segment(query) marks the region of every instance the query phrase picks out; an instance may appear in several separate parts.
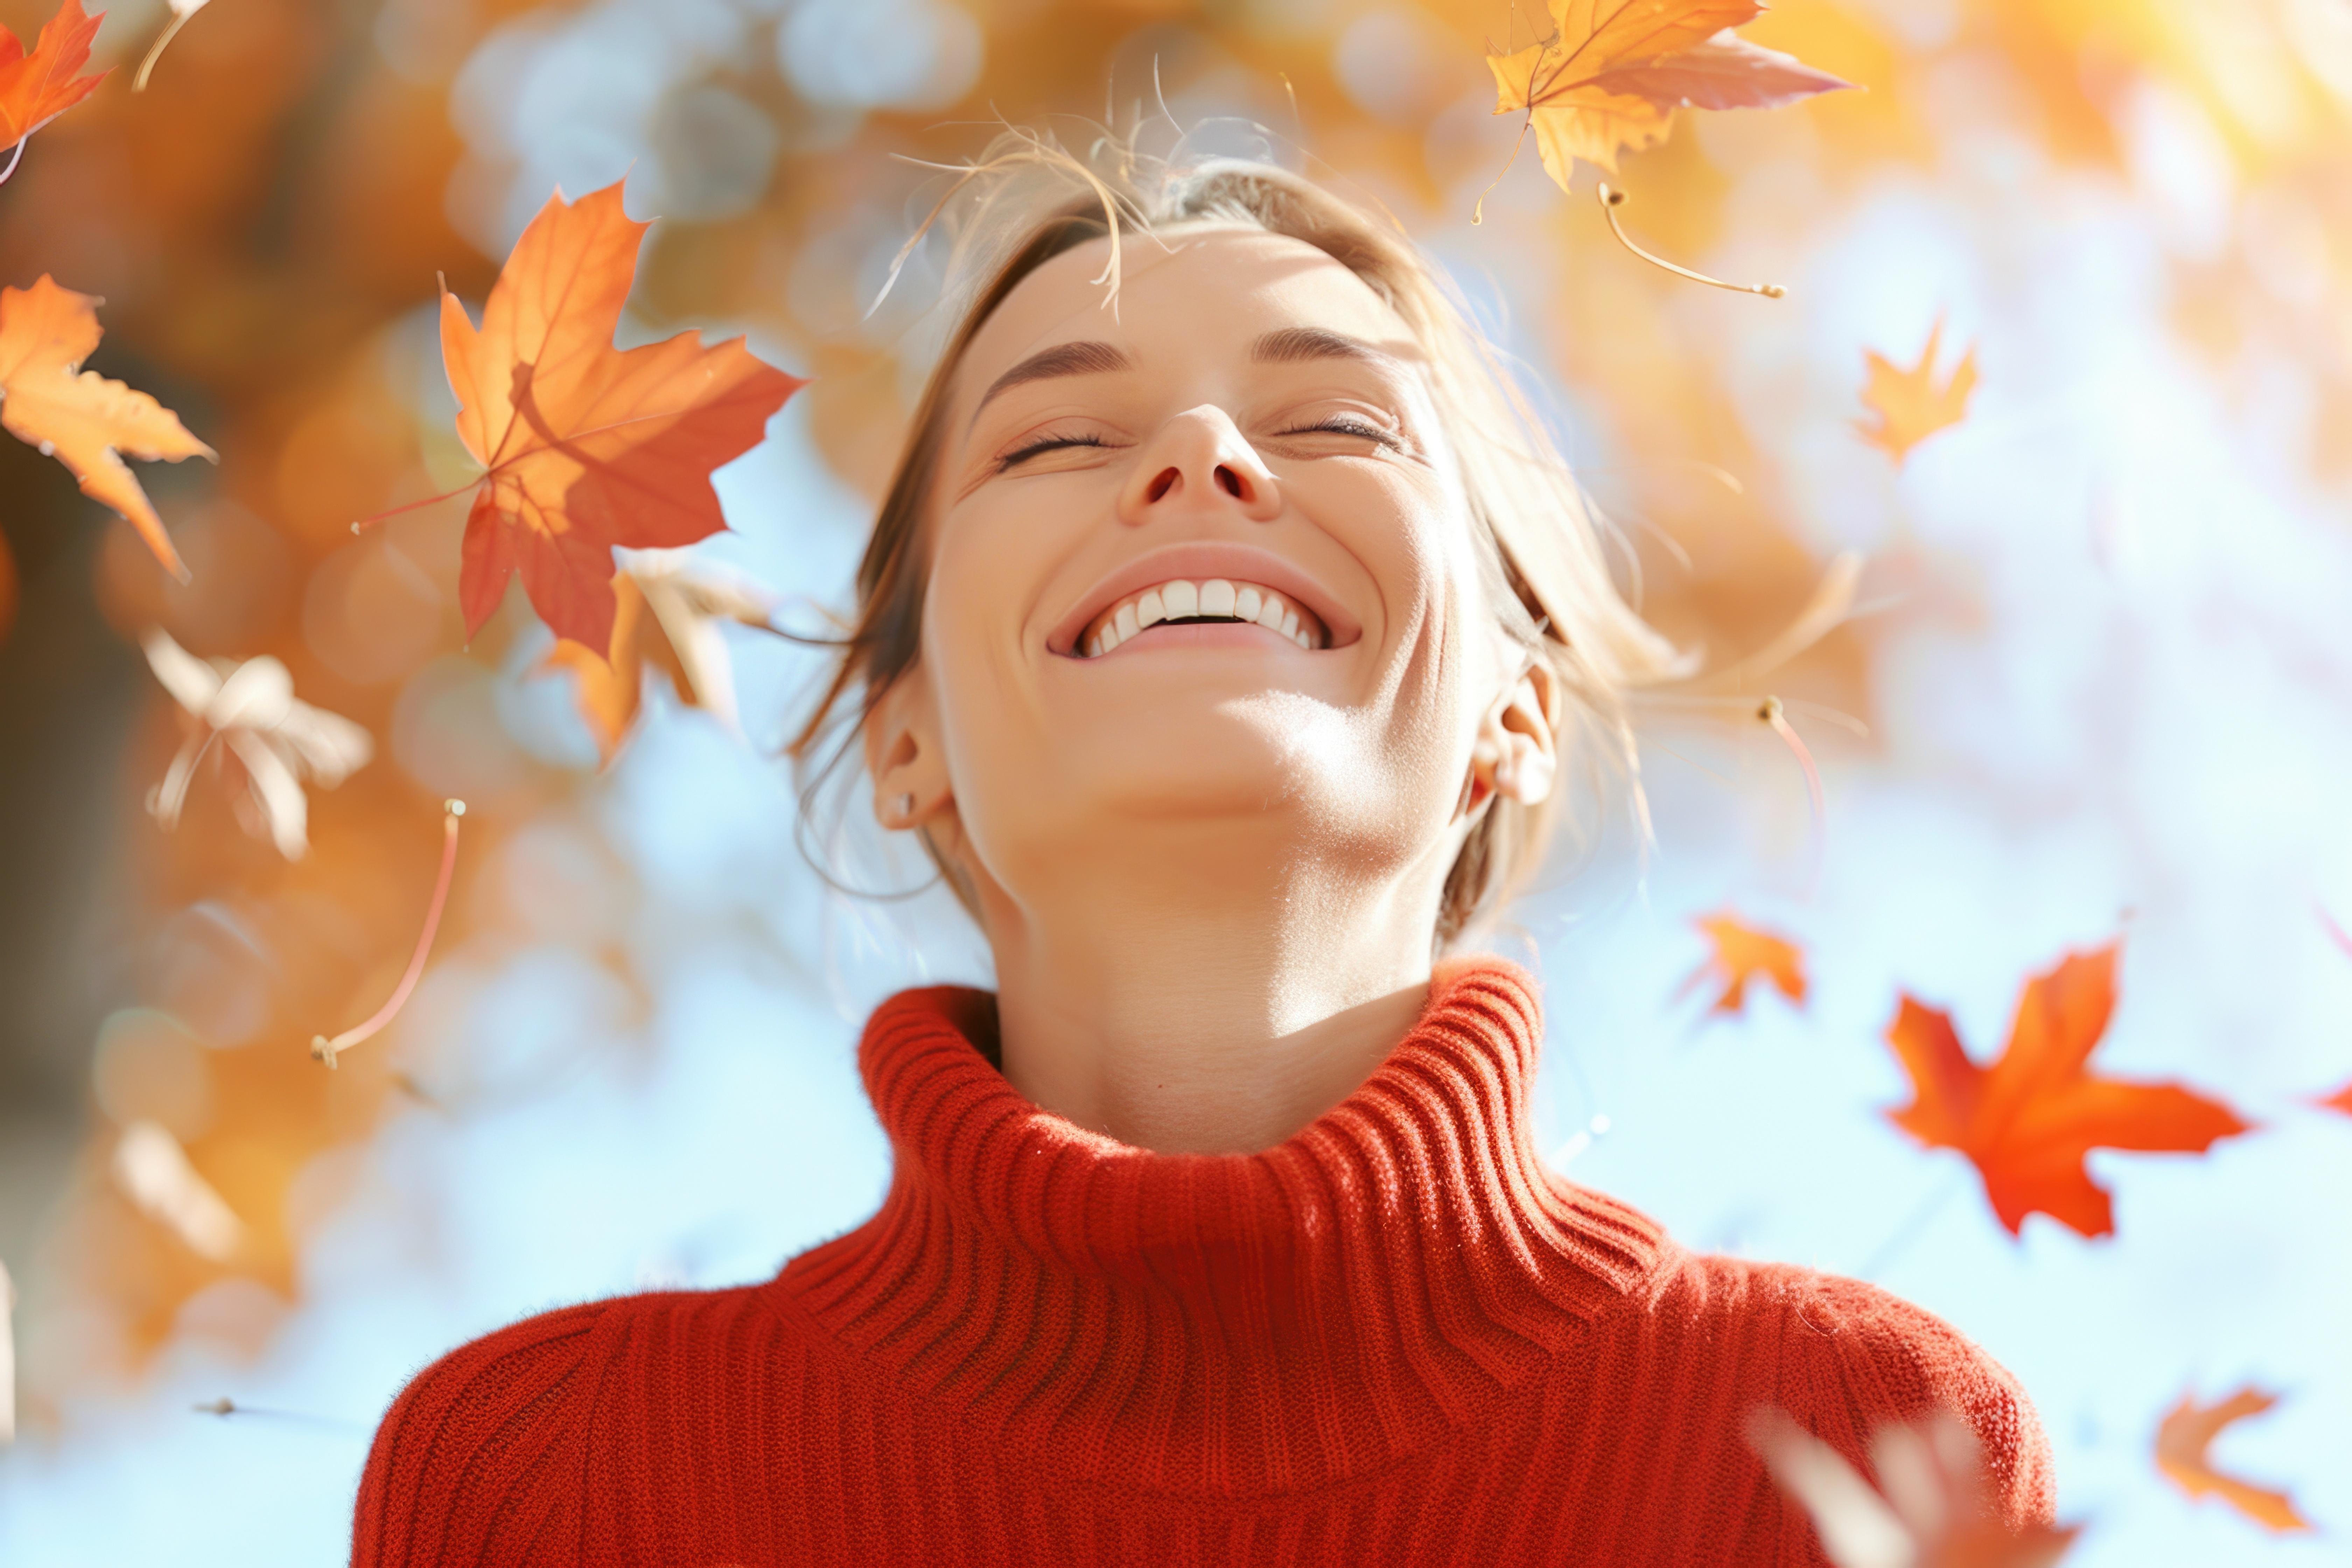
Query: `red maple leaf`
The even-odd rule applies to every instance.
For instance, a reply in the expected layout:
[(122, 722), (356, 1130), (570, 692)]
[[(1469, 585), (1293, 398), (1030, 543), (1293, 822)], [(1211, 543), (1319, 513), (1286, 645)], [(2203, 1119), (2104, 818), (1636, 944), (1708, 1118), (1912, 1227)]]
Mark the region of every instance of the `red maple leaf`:
[(460, 597), (470, 637), (497, 610), (510, 575), (519, 571), (532, 606), (557, 635), (601, 653), (610, 647), (615, 611), (614, 548), (688, 545), (726, 527), (709, 473), (761, 440), (767, 421), (804, 382), (759, 362), (739, 338), (705, 349), (693, 331), (622, 353), (612, 345), (646, 224), (625, 216), (619, 183), (567, 204), (557, 192), (521, 235), (489, 296), (478, 332), (454, 295), (441, 296), (444, 363), (460, 405), (457, 433), (485, 470), (464, 534)]
[(2135, 1084), (2096, 1076), (2086, 1069), (2113, 1011), (2116, 943), (2092, 952), (2070, 954), (2048, 973), (2032, 978), (2024, 988), (2005, 1051), (1990, 1068), (1979, 1068), (1965, 1053), (1948, 1016), (1905, 996), (1887, 1037), (1914, 1085), (1914, 1103), (1888, 1113), (1891, 1121), (1927, 1146), (1953, 1148), (1968, 1155), (1980, 1173), (1995, 1214), (2014, 1236), (2029, 1213), (2043, 1212), (2086, 1237), (2113, 1233), (2110, 1194), (2090, 1179), (2083, 1159), (2092, 1147), (2146, 1152), (2201, 1152), (2218, 1139), (2249, 1130), (2231, 1110), (2176, 1084)]
[(0, 182), (11, 175), (30, 135), (88, 96), (109, 72), (79, 78), (75, 75), (86, 63), (101, 18), (85, 16), (79, 0), (64, 0), (57, 13), (42, 29), (29, 54), (11, 30), (0, 25), (0, 146), (15, 149), (0, 174)]

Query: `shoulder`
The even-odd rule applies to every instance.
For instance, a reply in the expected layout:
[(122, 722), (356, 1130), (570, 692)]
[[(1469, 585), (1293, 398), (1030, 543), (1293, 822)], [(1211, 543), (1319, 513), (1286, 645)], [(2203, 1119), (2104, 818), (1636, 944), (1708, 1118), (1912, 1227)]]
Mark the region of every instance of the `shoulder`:
[(778, 1327), (749, 1289), (661, 1293), (612, 1299), (541, 1313), (460, 1346), (423, 1370), (398, 1394), (375, 1434), (356, 1503), (352, 1563), (356, 1565), (506, 1563), (563, 1557), (579, 1539), (600, 1436), (657, 1423), (666, 1407), (694, 1397), (690, 1384), (750, 1323)]
[(1799, 1267), (1685, 1253), (1660, 1272), (1638, 1311), (1655, 1320), (1654, 1326), (1717, 1362), (1744, 1404), (1776, 1404), (1854, 1462), (1862, 1462), (1871, 1434), (1887, 1424), (1917, 1421), (1937, 1408), (1957, 1411), (1969, 1423), (1981, 1448), (1990, 1494), (2011, 1525), (2051, 1520), (2055, 1502), (2050, 1447), (2033, 1407), (2013, 1374), (1944, 1320), (1876, 1286)]

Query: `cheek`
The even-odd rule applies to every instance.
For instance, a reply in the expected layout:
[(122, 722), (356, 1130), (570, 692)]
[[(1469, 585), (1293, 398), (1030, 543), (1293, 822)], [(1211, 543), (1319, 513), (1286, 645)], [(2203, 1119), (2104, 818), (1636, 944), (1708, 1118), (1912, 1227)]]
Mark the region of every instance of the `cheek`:
[(926, 589), (920, 638), (938, 702), (938, 721), (952, 786), (969, 814), (986, 815), (987, 802), (1010, 791), (1015, 798), (1030, 788), (1043, 749), (1045, 717), (1036, 709), (1034, 684), (1024, 669), (1030, 654), (1023, 639), (1046, 567), (1067, 545), (1067, 498), (1051, 493), (1068, 482), (1056, 485), (996, 487), (953, 508), (939, 522)]
[(1470, 544), (1466, 508), (1443, 477), (1422, 469), (1363, 466), (1317, 476), (1311, 490), (1297, 497), (1324, 529), (1337, 538), (1363, 565), (1381, 601), (1382, 645), (1368, 672), (1379, 684), (1392, 727), (1449, 729), (1432, 710), (1463, 677), (1461, 654), (1475, 604), (1476, 562)]
[(1010, 503), (1003, 490), (993, 490), (957, 506), (940, 520), (934, 542), (924, 609), (923, 645), (942, 651), (950, 667), (1005, 657), (1017, 647), (1023, 607), (1033, 595), (1039, 559), (1053, 549), (1051, 513)]
[(1369, 684), (1347, 721), (1354, 741), (1343, 748), (1360, 780), (1381, 780), (1374, 792), (1387, 797), (1384, 809), (1416, 824), (1450, 817), (1469, 758), (1488, 677), (1479, 658), (1483, 595), (1466, 504), (1444, 475), (1422, 469), (1350, 465), (1348, 472), (1319, 472), (1293, 492), (1304, 510), (1360, 561), (1381, 596), (1381, 646), (1360, 668)]
[(1286, 489), (1292, 503), (1359, 560), (1376, 586), (1391, 623), (1412, 621), (1438, 595), (1437, 589), (1453, 569), (1451, 537), (1464, 532), (1456, 505), (1440, 476), (1391, 462), (1349, 462), (1318, 467), (1286, 479)]

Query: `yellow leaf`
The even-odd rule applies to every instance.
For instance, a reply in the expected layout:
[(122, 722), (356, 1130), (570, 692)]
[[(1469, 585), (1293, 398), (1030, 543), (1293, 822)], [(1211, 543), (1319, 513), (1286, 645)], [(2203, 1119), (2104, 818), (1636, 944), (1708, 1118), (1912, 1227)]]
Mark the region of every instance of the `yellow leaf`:
[(58, 287), (45, 274), (27, 290), (0, 288), (0, 425), (73, 471), (85, 493), (113, 509), (133, 525), (161, 563), (184, 583), (185, 568), (122, 453), (151, 461), (216, 456), (152, 396), (79, 367), (102, 336), (93, 310), (100, 300)]
[(1496, 114), (1527, 111), (1545, 168), (1565, 191), (1577, 157), (1614, 173), (1618, 153), (1654, 145), (1668, 133), (1675, 108), (1770, 107), (1849, 84), (1782, 55), (1731, 38), (1728, 31), (1755, 18), (1764, 8), (1754, 0), (1551, 0), (1552, 36), (1523, 49), (1486, 57), (1498, 86)]
[(1865, 351), (1868, 380), (1861, 399), (1878, 418), (1876, 426), (1858, 420), (1855, 425), (1866, 439), (1888, 452), (1900, 464), (1913, 447), (1935, 433), (1962, 421), (1978, 378), (1973, 344), (1949, 376), (1939, 384), (1935, 374), (1942, 323), (1939, 318), (1916, 363), (1907, 369), (1899, 368), (1874, 352)]
[(2159, 1470), (2191, 1499), (2217, 1494), (2246, 1516), (2273, 1531), (2286, 1532), (2310, 1530), (2286, 1493), (2259, 1487), (2213, 1469), (2207, 1450), (2221, 1431), (2237, 1421), (2269, 1410), (2276, 1402), (2275, 1397), (2247, 1387), (2212, 1406), (2201, 1408), (2188, 1395), (2161, 1421), (2156, 1443), (2156, 1458)]

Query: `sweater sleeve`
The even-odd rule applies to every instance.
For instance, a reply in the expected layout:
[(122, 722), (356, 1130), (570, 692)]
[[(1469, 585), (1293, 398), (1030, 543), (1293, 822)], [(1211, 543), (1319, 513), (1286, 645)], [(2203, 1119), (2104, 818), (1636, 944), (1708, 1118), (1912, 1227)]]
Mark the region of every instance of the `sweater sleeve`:
[(1969, 1422), (1980, 1447), (1989, 1500), (2011, 1528), (2052, 1523), (2055, 1508), (2054, 1476), (2049, 1444), (2032, 1405), (2015, 1378), (1986, 1352), (1940, 1319), (1884, 1290), (1859, 1281), (1791, 1269), (1779, 1281), (1784, 1314), (1779, 1401), (1824, 1440), (1859, 1462), (1877, 1427), (1895, 1422), (1916, 1422), (1937, 1408), (1956, 1410)]
[(580, 1479), (587, 1461), (588, 1415), (596, 1390), (591, 1347), (602, 1308), (592, 1304), (536, 1316), (454, 1351), (414, 1379), (398, 1396), (377, 1431), (361, 1484), (354, 1518), (352, 1568), (432, 1564), (446, 1568), (576, 1561), (581, 1548)]

